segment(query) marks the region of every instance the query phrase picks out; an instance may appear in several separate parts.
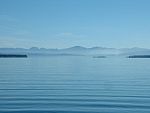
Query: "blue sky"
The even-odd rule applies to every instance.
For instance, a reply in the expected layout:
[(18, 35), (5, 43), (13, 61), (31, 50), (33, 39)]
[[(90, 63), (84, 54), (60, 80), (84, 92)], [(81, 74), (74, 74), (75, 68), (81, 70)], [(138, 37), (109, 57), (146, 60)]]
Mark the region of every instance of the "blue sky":
[(49, 48), (63, 48), (77, 45), (81, 46), (90, 47), (94, 46), (111, 47), (117, 48), (132, 47), (139, 47), (150, 48), (150, 0), (0, 0), (0, 47), (21, 47), (28, 48), (33, 46)]

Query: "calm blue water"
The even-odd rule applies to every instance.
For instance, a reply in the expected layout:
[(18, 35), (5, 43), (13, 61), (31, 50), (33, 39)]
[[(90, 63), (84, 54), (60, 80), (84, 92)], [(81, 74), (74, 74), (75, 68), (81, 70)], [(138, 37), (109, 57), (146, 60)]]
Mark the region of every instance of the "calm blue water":
[(110, 58), (102, 59), (87, 57), (70, 57), (68, 56), (58, 57), (41, 57), (25, 58), (0, 59), (0, 113), (150, 113), (150, 59), (138, 59), (116, 58)]

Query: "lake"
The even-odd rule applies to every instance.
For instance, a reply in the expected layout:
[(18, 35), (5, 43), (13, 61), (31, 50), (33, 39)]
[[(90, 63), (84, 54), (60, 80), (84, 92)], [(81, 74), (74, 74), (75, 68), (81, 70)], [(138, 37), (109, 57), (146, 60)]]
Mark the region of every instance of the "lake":
[(81, 56), (53, 56), (49, 57), (40, 57), (18, 58), (1, 58), (0, 61), (0, 113), (150, 113), (150, 59), (139, 59), (117, 58), (96, 58)]

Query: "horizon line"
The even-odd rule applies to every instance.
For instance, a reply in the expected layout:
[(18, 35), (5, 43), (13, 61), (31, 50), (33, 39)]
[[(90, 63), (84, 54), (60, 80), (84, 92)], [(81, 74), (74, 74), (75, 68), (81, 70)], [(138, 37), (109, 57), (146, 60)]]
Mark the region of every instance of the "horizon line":
[(97, 46), (88, 47), (82, 46), (73, 46), (61, 48), (53, 48), (39, 47), (33, 46), (28, 48), (22, 47), (0, 47), (0, 49), (34, 49), (32, 48), (39, 49), (66, 49), (75, 47), (79, 47), (87, 49), (94, 48), (100, 48), (113, 49), (131, 49), (135, 48), (146, 49), (150, 49), (150, 48), (142, 47), (135, 47), (137, 46), (131, 47), (125, 47), (119, 48), (111, 47)]

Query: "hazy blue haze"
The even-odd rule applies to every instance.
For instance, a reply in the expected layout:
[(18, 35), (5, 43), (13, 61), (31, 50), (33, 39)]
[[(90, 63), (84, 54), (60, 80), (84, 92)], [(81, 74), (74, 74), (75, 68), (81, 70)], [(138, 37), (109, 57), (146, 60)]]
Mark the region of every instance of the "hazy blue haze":
[[(8, 59), (0, 58), (0, 113), (150, 113), (150, 59), (130, 59), (125, 57), (129, 55), (149, 55), (150, 49), (144, 49), (146, 48), (150, 48), (150, 0), (0, 0), (0, 54), (12, 54), (16, 53), (29, 55), (29, 57), (17, 59), (17, 58)], [(103, 54), (108, 55), (108, 58), (92, 58), (96, 54), (100, 55)], [(67, 48), (65, 49), (44, 49), (46, 48)], [(24, 49), (31, 47), (40, 47), (38, 48)], [(33, 54), (39, 57), (32, 57)], [(131, 48), (133, 47), (141, 47), (139, 48)], [(86, 56), (78, 56), (79, 54)], [(109, 56), (117, 56), (117, 57), (109, 57)], [(118, 57), (120, 55), (124, 57)]]
[(40, 47), (55, 48), (61, 48), (70, 47), (76, 45), (88, 47), (96, 46), (113, 47), (117, 48), (126, 47), (135, 47), (133, 46), (150, 48), (150, 35), (149, 31), (150, 27), (150, 13), (150, 1), (148, 0), (35, 0), (22, 0), (24, 1), (16, 0), (0, 0), (0, 47), (23, 47), (28, 48), (34, 46)]
[(11, 113), (149, 113), (150, 111), (150, 73), (150, 59), (137, 59), (117, 58), (95, 59), (91, 57), (58, 57), (41, 57), (22, 59), (0, 59), (0, 113), (9, 113), (11, 110)]

